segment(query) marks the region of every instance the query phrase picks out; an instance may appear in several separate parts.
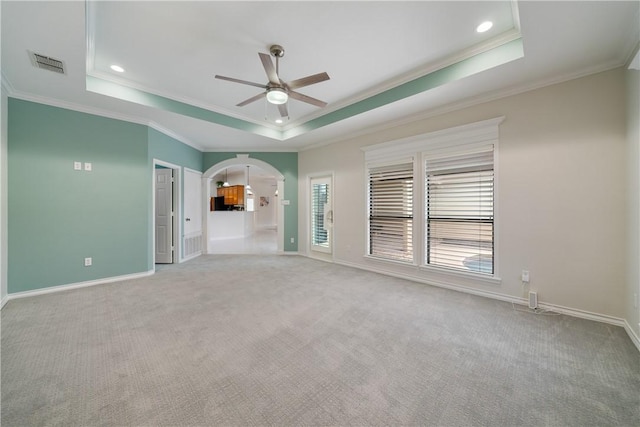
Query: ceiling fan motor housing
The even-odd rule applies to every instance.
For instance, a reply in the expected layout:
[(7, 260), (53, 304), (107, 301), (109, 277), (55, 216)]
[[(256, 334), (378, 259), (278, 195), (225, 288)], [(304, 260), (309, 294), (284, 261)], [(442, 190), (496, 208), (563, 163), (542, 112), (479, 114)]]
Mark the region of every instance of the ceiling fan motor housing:
[(284, 56), (284, 49), (282, 46), (278, 45), (272, 45), (270, 48), (270, 53), (275, 57), (276, 57), (280, 58)]

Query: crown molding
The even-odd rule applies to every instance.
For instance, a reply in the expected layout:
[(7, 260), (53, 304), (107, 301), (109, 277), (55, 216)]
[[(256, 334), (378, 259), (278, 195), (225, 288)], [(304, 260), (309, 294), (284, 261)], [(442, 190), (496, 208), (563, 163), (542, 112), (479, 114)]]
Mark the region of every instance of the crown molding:
[(221, 148), (210, 149), (206, 149), (202, 152), (207, 153), (218, 153), (222, 152), (245, 153), (267, 152), (272, 153), (296, 153), (301, 150), (293, 148), (292, 149), (276, 148), (254, 147), (223, 147)]
[(149, 127), (174, 139), (199, 151), (204, 153), (203, 147), (197, 144), (177, 133), (161, 125), (154, 121), (150, 121), (146, 122)]
[(1, 86), (8, 96), (12, 96), (15, 92), (14, 88), (10, 82), (6, 77), (3, 71), (0, 70), (0, 74)]
[(87, 76), (93, 77), (102, 80), (121, 86), (130, 88), (138, 91), (157, 96), (210, 111), (230, 117), (259, 126), (269, 128), (278, 131), (282, 128), (267, 122), (253, 119), (239, 114), (230, 110), (213, 105), (207, 104), (199, 100), (192, 98), (179, 96), (165, 91), (159, 90), (121, 78), (93, 69), (87, 71)]
[[(621, 61), (627, 66), (633, 61), (634, 57), (637, 53), (640, 45), (640, 26), (634, 26), (632, 32), (623, 44)], [(635, 15), (634, 22), (640, 22), (640, 7), (638, 7)]]
[(456, 64), (460, 62), (504, 45), (522, 37), (519, 28), (519, 19), (518, 26), (502, 33), (484, 42), (473, 45), (454, 54), (441, 59), (398, 76), (369, 89), (337, 102), (316, 112), (289, 122), (282, 129), (284, 132), (302, 126), (306, 123), (313, 120), (324, 116), (356, 103), (363, 101), (387, 91), (391, 90), (401, 85)]
[(372, 135), (391, 128), (403, 126), (485, 103), (501, 99), (573, 80), (607, 71), (624, 66), (620, 60), (614, 60), (600, 65), (586, 68), (576, 72), (569, 73), (516, 86), (502, 90), (469, 98), (426, 110), (416, 114), (385, 122), (380, 124), (360, 131), (356, 131), (331, 139), (303, 147), (298, 151), (302, 152), (337, 143), (345, 142), (349, 140), (369, 135)]
[[(184, 144), (203, 152), (203, 148), (181, 135), (151, 120), (98, 108), (75, 103), (12, 90), (8, 95), (13, 98), (46, 105), (107, 118), (138, 124), (150, 127)], [(4, 85), (4, 77), (3, 79), (3, 87)]]

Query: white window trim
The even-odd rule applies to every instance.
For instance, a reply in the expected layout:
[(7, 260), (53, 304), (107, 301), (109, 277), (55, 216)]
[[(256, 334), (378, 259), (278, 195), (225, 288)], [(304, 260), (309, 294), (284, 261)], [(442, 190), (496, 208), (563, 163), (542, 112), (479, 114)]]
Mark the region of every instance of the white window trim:
[[(501, 281), (499, 275), (501, 271), (500, 266), (499, 227), (495, 226), (499, 221), (498, 189), (499, 176), (498, 163), (499, 143), (499, 125), (504, 121), (505, 117), (501, 116), (495, 118), (427, 133), (410, 137), (362, 147), (365, 154), (365, 175), (368, 175), (369, 168), (386, 164), (394, 164), (412, 157), (414, 164), (414, 225), (413, 229), (414, 253), (414, 263), (410, 264), (387, 259), (382, 259), (368, 254), (368, 228), (365, 232), (365, 258), (380, 261), (411, 267), (418, 267), (421, 271), (437, 273), (448, 276), (475, 280), (484, 283), (500, 285)], [(494, 270), (493, 275), (461, 271), (429, 265), (425, 265), (424, 224), (425, 212), (424, 171), (424, 162), (425, 152), (434, 150), (455, 151), (463, 147), (489, 144), (494, 144)], [(368, 185), (367, 190), (365, 213), (369, 207)]]

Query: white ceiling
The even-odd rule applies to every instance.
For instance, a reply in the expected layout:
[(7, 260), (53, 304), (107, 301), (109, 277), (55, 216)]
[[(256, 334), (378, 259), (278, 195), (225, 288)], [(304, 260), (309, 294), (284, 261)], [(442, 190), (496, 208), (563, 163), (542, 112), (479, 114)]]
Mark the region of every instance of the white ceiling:
[[(330, 142), (462, 105), (624, 65), (631, 58), (639, 39), (639, 2), (598, 1), (578, 2), (464, 2), (460, 1), (366, 2), (226, 2), (104, 1), (30, 2), (2, 0), (2, 78), (13, 96), (148, 124), (202, 150), (265, 151), (276, 150), (289, 151)], [(288, 104), (291, 119), (281, 127), (273, 123), (278, 111), (263, 100), (239, 108), (234, 105), (261, 92), (260, 88), (214, 79), (216, 74), (262, 83), (268, 82), (257, 52), (269, 53), (269, 45), (278, 43), (286, 49), (280, 64), (280, 77), (286, 81), (326, 71), (332, 79), (297, 90), (302, 93), (325, 101), (330, 104), (322, 109), (291, 99)], [(415, 90), (403, 99), (380, 105), (373, 102), (377, 94), (396, 91), (399, 85), (521, 38), (525, 56), (426, 90)], [(144, 99), (149, 93), (207, 110), (214, 118), (197, 119), (171, 108), (151, 108)], [(67, 75), (61, 75), (32, 67), (27, 50), (65, 61)], [(111, 85), (109, 91), (87, 91), (87, 75)], [(358, 103), (369, 106), (357, 115), (346, 114), (342, 120), (328, 119)], [(494, 26), (488, 33), (476, 34), (475, 27), (484, 20), (493, 20)], [(135, 88), (136, 103), (119, 99), (121, 93)], [(110, 70), (111, 63), (123, 66), (127, 71), (121, 75)], [(276, 135), (292, 130), (297, 136), (281, 138)], [(238, 127), (222, 125), (234, 120)], [(310, 126), (323, 120), (329, 124)]]

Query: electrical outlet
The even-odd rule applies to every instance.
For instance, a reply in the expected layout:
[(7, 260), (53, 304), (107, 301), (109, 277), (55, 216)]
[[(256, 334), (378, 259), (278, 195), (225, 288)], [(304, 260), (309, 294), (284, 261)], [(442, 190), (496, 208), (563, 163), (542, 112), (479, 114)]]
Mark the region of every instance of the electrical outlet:
[(90, 257), (86, 257), (88, 258), (84, 258), (84, 265), (85, 267), (92, 266), (92, 258)]
[(290, 238), (290, 243), (294, 244), (293, 243), (295, 242), (295, 238), (293, 237)]
[(529, 271), (527, 270), (522, 270), (521, 277), (521, 281), (524, 283), (528, 283), (530, 282), (530, 278)]
[(87, 171), (92, 171), (92, 163), (88, 162), (85, 162), (84, 165), (84, 170)]
[(74, 161), (73, 165), (74, 169), (74, 170), (78, 171), (82, 170), (82, 162)]

